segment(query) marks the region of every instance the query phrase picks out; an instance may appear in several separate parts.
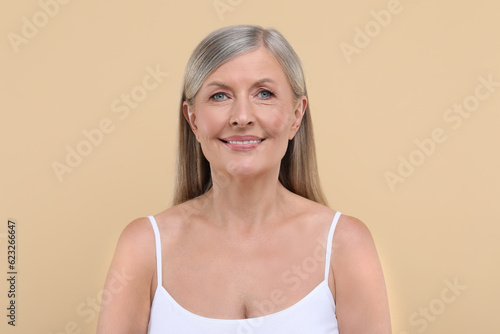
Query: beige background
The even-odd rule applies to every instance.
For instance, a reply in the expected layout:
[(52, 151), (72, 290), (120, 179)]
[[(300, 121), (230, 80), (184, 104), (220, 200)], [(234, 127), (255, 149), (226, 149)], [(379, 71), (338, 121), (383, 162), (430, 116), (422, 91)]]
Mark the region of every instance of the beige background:
[[(497, 333), (500, 325), (498, 311), (500, 272), (498, 264), (500, 229), (498, 207), (500, 184), (499, 129), (500, 87), (478, 88), (482, 101), (474, 97), (481, 78), (500, 82), (499, 3), (493, 0), (440, 1), (420, 0), (322, 1), (207, 0), (199, 1), (74, 1), (54, 7), (54, 0), (3, 2), (0, 10), (1, 58), (1, 158), (0, 237), (2, 278), (7, 273), (6, 250), (7, 217), (18, 220), (18, 274), (17, 327), (6, 326), (7, 282), (3, 278), (0, 287), (2, 333), (94, 333), (100, 292), (118, 237), (124, 226), (134, 218), (159, 212), (168, 206), (172, 197), (178, 103), (183, 69), (193, 48), (207, 33), (222, 26), (247, 23), (277, 28), (287, 37), (303, 60), (309, 89), (322, 182), (332, 208), (362, 219), (373, 232), (382, 262), (388, 287), (394, 333)], [(54, 162), (66, 165), (67, 146), (76, 149), (86, 139), (82, 131), (96, 128), (108, 119), (112, 128), (97, 145), (91, 146), (78, 166), (58, 178), (53, 169)], [(111, 105), (124, 94), (139, 93), (148, 67), (170, 73), (125, 117)], [(400, 156), (419, 164), (390, 188), (385, 172), (397, 173)], [(441, 128), (441, 140), (429, 154), (418, 153), (415, 141), (430, 138), (434, 129)], [(471, 115), (451, 122), (444, 119), (455, 103), (470, 103)], [(370, 12), (389, 8), (393, 11), (390, 22), (383, 28)], [(370, 30), (369, 44), (356, 34), (357, 28)], [(340, 47), (356, 46), (360, 48), (348, 57)], [(28, 30), (26, 20), (39, 24), (38, 31)], [(453, 293), (445, 281), (463, 287)], [(41, 3), (47, 3), (52, 16), (43, 13)], [(226, 4), (226, 12), (217, 11), (216, 5)]]

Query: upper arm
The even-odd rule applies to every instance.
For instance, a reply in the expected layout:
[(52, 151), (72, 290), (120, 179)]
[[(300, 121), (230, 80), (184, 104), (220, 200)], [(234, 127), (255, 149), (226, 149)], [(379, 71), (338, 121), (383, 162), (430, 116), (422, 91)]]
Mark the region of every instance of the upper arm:
[(345, 215), (340, 221), (334, 236), (332, 258), (332, 266), (335, 284), (336, 310), (340, 334), (384, 334), (391, 333), (391, 327), (387, 294), (382, 269), (371, 233), (365, 225), (358, 219)]
[(121, 233), (104, 286), (101, 307), (97, 329), (97, 333), (146, 333), (149, 319), (150, 307), (151, 281), (156, 271), (154, 232), (147, 218), (140, 218), (129, 223)]

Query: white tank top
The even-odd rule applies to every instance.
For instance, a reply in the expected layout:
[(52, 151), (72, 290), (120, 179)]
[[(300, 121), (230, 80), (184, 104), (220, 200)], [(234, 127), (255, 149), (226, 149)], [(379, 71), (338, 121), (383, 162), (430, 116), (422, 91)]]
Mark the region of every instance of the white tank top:
[(201, 334), (277, 334), (281, 333), (292, 334), (339, 334), (335, 310), (335, 303), (328, 284), (329, 269), (331, 257), (332, 242), (334, 231), (341, 213), (337, 212), (334, 217), (330, 228), (327, 241), (324, 280), (302, 299), (286, 309), (260, 317), (244, 319), (218, 319), (205, 317), (192, 313), (178, 304), (162, 285), (162, 267), (160, 235), (156, 221), (153, 216), (149, 216), (154, 231), (156, 243), (157, 277), (157, 286), (151, 308), (147, 334)]

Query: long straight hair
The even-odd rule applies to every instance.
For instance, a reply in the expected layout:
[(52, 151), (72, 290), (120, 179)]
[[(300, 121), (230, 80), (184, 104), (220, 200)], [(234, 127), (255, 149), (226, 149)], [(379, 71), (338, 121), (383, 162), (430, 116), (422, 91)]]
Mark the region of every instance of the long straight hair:
[[(196, 95), (206, 78), (219, 67), (228, 61), (244, 53), (252, 51), (261, 46), (265, 47), (279, 62), (288, 78), (295, 99), (304, 96), (308, 97), (301, 63), (298, 56), (290, 45), (280, 33), (273, 29), (264, 29), (258, 26), (242, 25), (222, 28), (213, 32), (203, 39), (193, 52), (185, 70), (183, 89), (179, 110), (179, 118), (177, 170), (173, 204), (177, 205), (203, 194), (212, 187), (212, 180), (209, 163), (203, 154), (201, 147), (183, 114), (183, 101), (192, 106)], [(279, 176), (279, 180), (284, 187), (292, 192), (321, 204), (328, 205), (321, 188), (318, 173), (310, 108), (308, 103), (300, 126), (293, 139), (289, 141), (286, 152), (281, 161)]]

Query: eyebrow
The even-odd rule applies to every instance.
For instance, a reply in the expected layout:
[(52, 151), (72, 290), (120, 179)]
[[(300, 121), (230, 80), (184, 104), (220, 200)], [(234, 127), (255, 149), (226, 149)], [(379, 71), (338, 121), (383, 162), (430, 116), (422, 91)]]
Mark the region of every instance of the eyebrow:
[[(216, 81), (214, 81), (209, 83), (204, 87), (208, 87), (215, 86), (220, 87), (225, 89), (229, 89), (230, 87), (230, 86), (224, 83)], [(277, 83), (273, 80), (269, 78), (264, 78), (255, 82), (252, 86), (253, 87), (261, 85), (265, 83), (270, 83), (274, 84)]]

